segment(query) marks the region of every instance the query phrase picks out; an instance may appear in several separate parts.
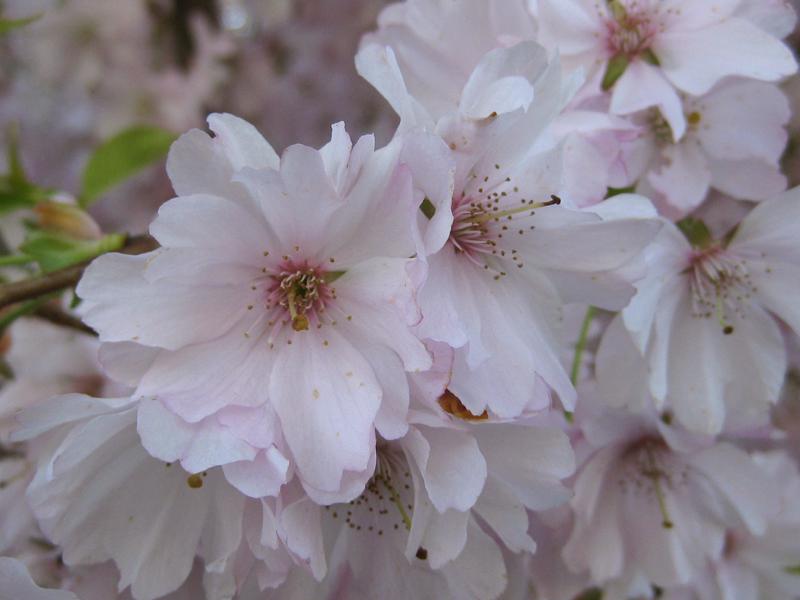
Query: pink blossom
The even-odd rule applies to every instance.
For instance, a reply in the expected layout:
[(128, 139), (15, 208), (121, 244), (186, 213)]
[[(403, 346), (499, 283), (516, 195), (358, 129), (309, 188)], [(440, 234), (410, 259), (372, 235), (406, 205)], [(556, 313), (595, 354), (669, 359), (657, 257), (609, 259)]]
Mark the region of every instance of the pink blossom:
[(796, 62), (790, 50), (778, 40), (787, 32), (769, 27), (767, 19), (752, 22), (742, 0), (728, 0), (712, 2), (696, 2), (692, 0), (616, 0), (601, 3), (590, 0), (540, 0), (539, 5), (541, 41), (549, 48), (557, 49), (568, 63), (605, 74), (604, 87), (612, 88), (611, 111), (617, 114), (630, 114), (651, 107), (657, 107), (671, 128), (676, 140), (683, 138), (687, 123), (681, 107), (679, 91), (695, 96), (704, 95), (725, 76), (738, 76), (774, 82), (795, 72)]
[[(716, 434), (722, 430), (729, 412), (729, 427), (766, 417), (766, 408), (778, 398), (786, 367), (786, 352), (781, 333), (773, 316), (779, 317), (796, 332), (800, 330), (796, 305), (789, 300), (796, 295), (798, 260), (795, 228), (798, 221), (798, 189), (793, 189), (759, 205), (727, 236), (721, 240), (708, 236), (700, 225), (692, 233), (694, 246), (674, 225), (665, 226), (656, 243), (648, 252), (649, 275), (636, 284), (638, 293), (622, 312), (622, 320), (645, 363), (649, 388), (659, 409), (669, 406), (681, 422), (692, 430)], [(610, 372), (623, 361), (636, 361), (635, 354), (625, 350), (625, 332), (606, 343)]]
[[(192, 130), (174, 145), (167, 166), (179, 197), (164, 205), (150, 229), (163, 248), (144, 256), (106, 255), (94, 262), (79, 286), (85, 319), (97, 329), (103, 342), (115, 342), (105, 359), (111, 372), (125, 368), (138, 398), (147, 398), (139, 413), (139, 428), (148, 451), (166, 461), (179, 460), (192, 472), (224, 464), (227, 478), (253, 497), (272, 494), (291, 477), (289, 459), (309, 493), (355, 495), (361, 490), (347, 488), (348, 473), (361, 473), (374, 458), (375, 431), (391, 440), (405, 433), (408, 398), (383, 391), (402, 372), (428, 369), (432, 358), (410, 329), (420, 318), (415, 298), (420, 270), (410, 258), (415, 252), (413, 223), (417, 213), (410, 169), (401, 163), (398, 143), (375, 152), (372, 137), (362, 137), (354, 147), (341, 125), (334, 127), (332, 141), (319, 151), (299, 145), (290, 147), (280, 160), (252, 126), (227, 114), (209, 118), (217, 138)], [(130, 353), (139, 357), (133, 374)]]

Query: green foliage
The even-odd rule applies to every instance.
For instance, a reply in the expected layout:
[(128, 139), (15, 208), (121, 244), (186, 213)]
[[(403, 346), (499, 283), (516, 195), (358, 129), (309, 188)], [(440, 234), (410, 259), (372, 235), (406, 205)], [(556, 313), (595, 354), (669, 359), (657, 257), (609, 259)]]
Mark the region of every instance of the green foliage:
[(602, 600), (604, 595), (602, 590), (598, 588), (591, 588), (586, 590), (576, 597), (575, 600)]
[(82, 177), (82, 190), (78, 201), (82, 207), (87, 207), (105, 192), (165, 156), (176, 137), (173, 133), (151, 126), (134, 126), (119, 133), (100, 145), (90, 157)]
[(426, 197), (421, 204), (420, 207), (421, 212), (430, 220), (434, 217), (436, 211), (435, 207), (430, 200)]
[(96, 240), (88, 240), (76, 239), (63, 235), (35, 229), (30, 231), (26, 239), (20, 247), (20, 251), (37, 262), (45, 273), (85, 261), (104, 253), (120, 249), (125, 244), (125, 234), (110, 234)]
[(688, 217), (678, 222), (677, 226), (689, 241), (693, 247), (702, 249), (708, 247), (713, 241), (712, 234), (706, 225), (702, 220)]
[(654, 66), (660, 66), (660, 62), (658, 58), (655, 54), (652, 49), (648, 48), (643, 51), (641, 56), (645, 61)]
[(31, 208), (37, 203), (50, 197), (50, 191), (33, 184), (28, 180), (21, 162), (18, 143), (18, 132), (16, 127), (10, 127), (7, 134), (7, 151), (8, 173), (0, 175), (0, 215), (24, 208)]
[(41, 18), (41, 13), (24, 18), (18, 19), (7, 19), (0, 17), (0, 35), (4, 35), (14, 30), (25, 26)]
[(630, 64), (629, 58), (623, 54), (617, 54), (609, 60), (606, 71), (603, 78), (602, 85), (602, 89), (605, 91), (609, 90), (624, 73)]
[(607, 193), (606, 198), (610, 198), (618, 195), (635, 193), (636, 186), (632, 185), (624, 188), (607, 188)]

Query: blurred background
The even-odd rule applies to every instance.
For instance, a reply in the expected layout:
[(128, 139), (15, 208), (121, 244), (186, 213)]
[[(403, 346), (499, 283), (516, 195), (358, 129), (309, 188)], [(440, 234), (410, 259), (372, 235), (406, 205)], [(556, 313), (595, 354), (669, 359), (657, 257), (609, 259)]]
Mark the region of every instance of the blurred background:
[[(5, 22), (29, 18), (33, 21), (0, 35), (0, 151), (7, 147), (9, 131), (18, 131), (21, 158), (29, 181), (78, 196), (81, 176), (90, 154), (103, 141), (135, 125), (152, 125), (178, 134), (192, 127), (204, 127), (205, 114), (216, 111), (232, 112), (254, 123), (278, 152), (296, 142), (319, 147), (329, 139), (331, 123), (344, 120), (351, 137), (374, 131), (379, 145), (388, 141), (397, 122), (390, 108), (355, 71), (353, 60), (361, 35), (374, 27), (376, 17), (389, 0), (0, 0), (0, 15)], [(159, 205), (173, 195), (161, 161), (104, 194), (90, 209), (104, 231), (144, 232)], [(791, 185), (800, 184), (800, 81), (795, 77), (785, 88), (793, 103), (792, 140), (784, 157)], [(792, 44), (800, 47), (800, 34), (794, 33)]]
[[(231, 112), (254, 123), (278, 152), (295, 142), (319, 147), (329, 139), (331, 123), (344, 120), (352, 137), (374, 131), (379, 144), (388, 141), (396, 124), (395, 116), (375, 91), (356, 74), (353, 61), (361, 34), (372, 28), (385, 0), (0, 0), (0, 14), (4, 22), (35, 18), (31, 23), (0, 34), (0, 151), (4, 155), (11, 127), (18, 131), (20, 154), (28, 179), (37, 184), (78, 195), (81, 174), (92, 149), (119, 132), (136, 125), (152, 125), (177, 133), (203, 126), (206, 114), (217, 111)], [(105, 195), (91, 209), (104, 230), (144, 231), (158, 206), (173, 195), (161, 161)]]

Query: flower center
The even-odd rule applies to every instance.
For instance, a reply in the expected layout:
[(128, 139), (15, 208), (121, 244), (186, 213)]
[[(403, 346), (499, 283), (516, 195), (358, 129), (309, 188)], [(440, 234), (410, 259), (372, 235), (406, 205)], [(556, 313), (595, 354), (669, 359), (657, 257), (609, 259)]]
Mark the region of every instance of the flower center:
[(608, 52), (613, 56), (620, 55), (633, 59), (649, 49), (658, 28), (656, 20), (647, 11), (635, 6), (628, 8), (619, 0), (609, 0), (609, 9), (612, 17), (606, 20)]
[(343, 521), (344, 525), (358, 533), (376, 535), (380, 537), (392, 534), (406, 534), (410, 531), (414, 497), (411, 474), (403, 450), (384, 442), (378, 442), (377, 459), (375, 472), (367, 484), (362, 495), (346, 504), (337, 504), (326, 507), (327, 515), (335, 520)]
[(647, 119), (647, 123), (654, 136), (657, 143), (662, 146), (667, 145), (671, 145), (675, 143), (671, 127), (662, 114), (659, 109), (656, 108), (651, 110)]
[(317, 268), (287, 263), (278, 273), (271, 275), (266, 297), (266, 308), (273, 316), (271, 321), (281, 323), (291, 323), (293, 330), (298, 332), (308, 330), (311, 324), (319, 325), (327, 303), (335, 298), (335, 291), (329, 284), (332, 275)]
[(674, 525), (668, 511), (664, 494), (665, 489), (671, 489), (686, 477), (686, 472), (676, 473), (678, 466), (672, 458), (671, 451), (661, 438), (645, 437), (631, 444), (624, 454), (622, 472), (618, 483), (624, 493), (641, 495), (650, 500), (655, 499), (658, 504), (662, 519), (662, 526), (666, 529), (671, 529)]
[(695, 252), (688, 271), (693, 316), (697, 318), (716, 318), (720, 325), (724, 334), (729, 335), (734, 332), (733, 321), (737, 318), (744, 318), (750, 299), (757, 291), (751, 280), (745, 261), (736, 258), (719, 245)]
[[(478, 266), (493, 272), (495, 281), (508, 274), (501, 266), (502, 259), (509, 259), (519, 268), (523, 267), (522, 259), (516, 249), (506, 250), (501, 242), (504, 235), (512, 234), (523, 235), (534, 226), (520, 227), (512, 222), (517, 218), (533, 216), (535, 209), (560, 204), (560, 199), (554, 195), (548, 202), (537, 202), (533, 200), (520, 199), (518, 204), (512, 204), (507, 191), (487, 192), (484, 200), (478, 200), (469, 195), (462, 195), (453, 199), (452, 206), (454, 220), (449, 240), (456, 253), (463, 256)], [(478, 193), (485, 194), (483, 188), (479, 188)]]

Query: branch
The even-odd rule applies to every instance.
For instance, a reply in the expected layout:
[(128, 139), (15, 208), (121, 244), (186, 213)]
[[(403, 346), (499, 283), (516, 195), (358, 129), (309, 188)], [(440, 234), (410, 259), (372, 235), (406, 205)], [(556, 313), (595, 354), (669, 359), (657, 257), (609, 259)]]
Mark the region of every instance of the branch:
[(52, 303), (46, 303), (35, 310), (31, 316), (44, 320), (56, 325), (69, 328), (95, 337), (98, 335), (96, 331), (84, 323), (78, 318), (64, 311), (56, 305)]
[[(87, 261), (58, 270), (16, 282), (0, 285), (0, 308), (22, 301), (37, 298), (41, 296), (75, 286), (81, 278), (85, 269), (92, 261)], [(139, 254), (158, 248), (157, 242), (149, 235), (130, 236), (123, 247), (118, 251), (127, 254)]]

